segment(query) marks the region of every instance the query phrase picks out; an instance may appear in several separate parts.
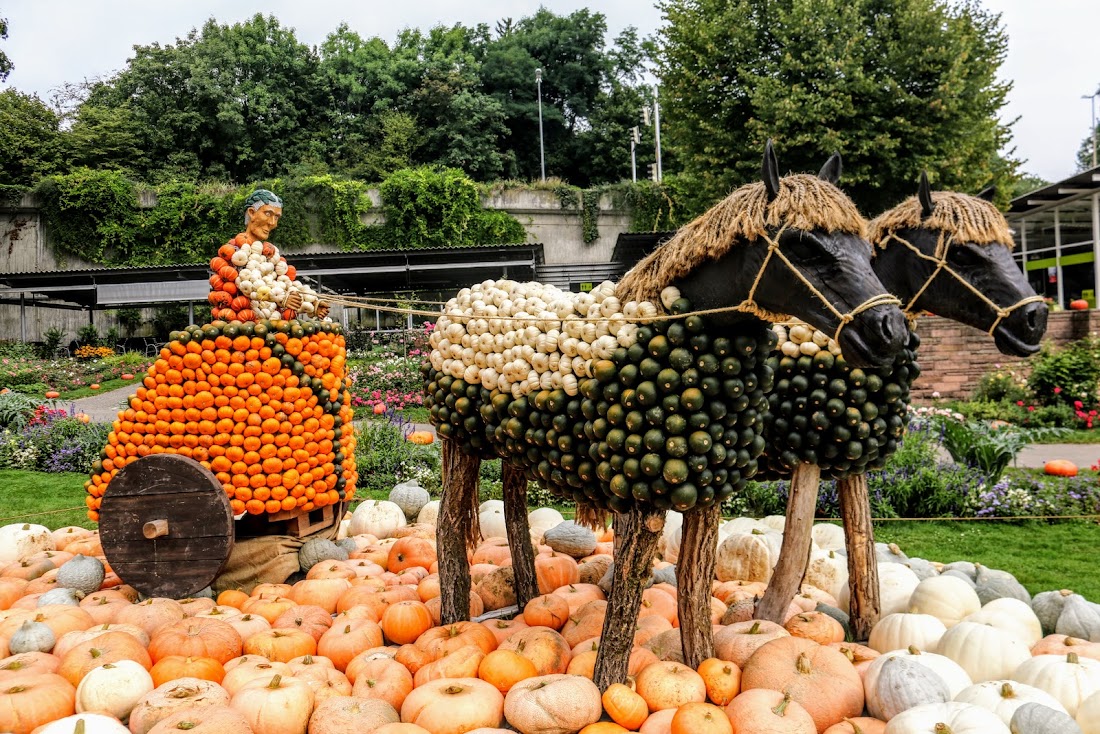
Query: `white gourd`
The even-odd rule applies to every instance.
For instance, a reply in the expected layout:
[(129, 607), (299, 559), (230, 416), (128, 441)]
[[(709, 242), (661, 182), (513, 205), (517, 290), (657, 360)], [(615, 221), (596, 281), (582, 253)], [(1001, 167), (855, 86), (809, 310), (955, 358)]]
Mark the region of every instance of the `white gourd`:
[(963, 621), (946, 631), (936, 649), (938, 653), (952, 659), (964, 669), (975, 683), (991, 680), (1005, 679), (1011, 676), (1021, 664), (1031, 657), (1029, 647), (1017, 637), (1001, 629), (984, 624)]
[(498, 537), (503, 538), (507, 538), (507, 529), (503, 509), (498, 509), (493, 507), (479, 513), (479, 522), (481, 533), (483, 538)]
[(91, 669), (81, 680), (76, 691), (76, 709), (78, 713), (89, 711), (107, 713), (119, 719), (127, 719), (131, 711), (143, 696), (154, 689), (153, 681), (148, 671), (140, 664), (131, 660), (121, 660)]
[[(907, 611), (912, 594), (921, 582), (913, 571), (901, 563), (879, 561), (877, 565), (879, 579), (880, 601), (880, 613), (884, 615)], [(846, 584), (837, 598), (842, 610), (848, 612), (850, 599), (850, 590)]]
[(1100, 691), (1087, 697), (1079, 706), (1076, 717), (1076, 721), (1082, 730), (1083, 734), (1100, 734)]
[(843, 594), (848, 585), (849, 574), (847, 566), (847, 559), (832, 550), (818, 550), (812, 552), (810, 562), (803, 582), (823, 590), (836, 599)]
[(108, 715), (97, 713), (80, 713), (55, 720), (35, 730), (35, 734), (73, 734), (81, 727), (86, 734), (131, 734), (130, 730), (117, 719)]
[(977, 612), (968, 616), (964, 621), (971, 621), (990, 625), (1006, 631), (1022, 640), (1029, 648), (1038, 642), (1043, 636), (1040, 622), (1028, 603), (1012, 597), (1002, 597), (988, 602)]
[(425, 504), (421, 509), (416, 518), (417, 523), (435, 526), (437, 522), (440, 504), (440, 500), (432, 500)]
[(54, 550), (55, 546), (53, 535), (49, 529), (41, 525), (25, 523), (15, 523), (0, 527), (0, 563), (6, 564), (15, 561), (20, 561), (40, 551)]
[(1066, 714), (1065, 709), (1053, 696), (1040, 689), (1011, 680), (990, 680), (973, 685), (959, 693), (954, 700), (980, 706), (989, 710), (998, 715), (1004, 723), (1011, 724), (1013, 715), (1019, 707), (1027, 703), (1037, 703)]
[(887, 725), (885, 734), (1011, 734), (1010, 729), (992, 712), (975, 705), (952, 701), (946, 703), (921, 705), (908, 710), (894, 717)]
[(365, 500), (354, 511), (348, 531), (350, 535), (357, 535), (367, 533), (375, 536), (380, 539), (388, 538), (397, 529), (405, 526), (407, 522), (403, 511), (395, 504), (389, 501)]
[(1100, 661), (1080, 657), (1073, 653), (1066, 655), (1036, 655), (1022, 663), (1014, 673), (1012, 679), (1041, 689), (1050, 694), (1060, 702), (1071, 716), (1076, 716), (1078, 708), (1090, 696), (1100, 690)]
[(975, 590), (963, 580), (952, 576), (941, 575), (920, 581), (910, 597), (908, 611), (915, 613), (926, 613), (936, 617), (949, 628), (960, 622), (966, 617), (980, 610), (981, 604)]
[(813, 525), (812, 532), (812, 538), (819, 548), (826, 550), (837, 550), (845, 548), (845, 541), (844, 530), (842, 526), (831, 523), (818, 523)]
[(930, 615), (906, 613), (893, 613), (884, 617), (872, 628), (868, 642), (868, 646), (881, 653), (913, 646), (921, 650), (935, 650), (947, 629), (940, 620)]

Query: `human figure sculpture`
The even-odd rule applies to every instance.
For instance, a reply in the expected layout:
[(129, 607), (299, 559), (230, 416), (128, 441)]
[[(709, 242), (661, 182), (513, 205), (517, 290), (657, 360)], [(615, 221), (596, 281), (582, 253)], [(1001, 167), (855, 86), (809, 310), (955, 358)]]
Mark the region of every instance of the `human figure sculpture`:
[(296, 271), (268, 240), (282, 216), (283, 201), (271, 191), (258, 188), (245, 201), (245, 230), (220, 248), (217, 256), (211, 260), (211, 268), (214, 272), (210, 279), (212, 290), (209, 297), (214, 317), (227, 321), (251, 321), (263, 319), (312, 317), (322, 321), (327, 318), (329, 307), (314, 290), (296, 278)]

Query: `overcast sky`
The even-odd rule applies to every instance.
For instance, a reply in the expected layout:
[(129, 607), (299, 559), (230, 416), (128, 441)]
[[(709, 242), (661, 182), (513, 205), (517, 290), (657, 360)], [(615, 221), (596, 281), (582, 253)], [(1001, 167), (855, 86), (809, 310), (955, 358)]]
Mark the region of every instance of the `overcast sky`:
[[(16, 65), (6, 84), (48, 99), (50, 90), (62, 83), (108, 75), (124, 66), (134, 44), (171, 43), (212, 16), (221, 22), (239, 21), (259, 12), (276, 15), (284, 25), (294, 28), (300, 41), (316, 46), (343, 20), (363, 36), (379, 36), (390, 42), (403, 27), (429, 28), (434, 25), (493, 23), (504, 17), (520, 18), (534, 13), (541, 4), (562, 15), (585, 6), (606, 16), (611, 38), (629, 24), (636, 26), (644, 37), (657, 31), (663, 20), (650, 0), (485, 0), (413, 0), (406, 2), (371, 0), (193, 0), (152, 3), (145, 0), (0, 0), (0, 16), (9, 19), (9, 39), (0, 45)], [(1004, 112), (1006, 119), (1020, 118), (1014, 128), (1015, 154), (1025, 160), (1024, 170), (1054, 181), (1074, 173), (1076, 152), (1090, 125), (1090, 100), (1080, 98), (1100, 87), (1100, 0), (980, 0), (986, 8), (1001, 13), (1010, 38), (1008, 54), (1001, 75), (1015, 83)]]

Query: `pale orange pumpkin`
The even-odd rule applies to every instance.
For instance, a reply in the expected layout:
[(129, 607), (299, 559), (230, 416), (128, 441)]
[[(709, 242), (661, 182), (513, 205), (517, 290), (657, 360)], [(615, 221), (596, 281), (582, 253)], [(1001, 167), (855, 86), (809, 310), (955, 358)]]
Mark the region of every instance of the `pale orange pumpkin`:
[(857, 643), (845, 642), (829, 643), (829, 647), (839, 650), (851, 663), (862, 678), (867, 669), (876, 658), (880, 656), (879, 652), (869, 647)]
[(419, 582), (417, 588), (417, 592), (420, 600), (426, 602), (433, 598), (440, 597), (440, 585), (438, 573), (434, 573), (426, 577)]
[(706, 700), (706, 686), (701, 675), (687, 666), (680, 663), (668, 661), (650, 665), (643, 669), (636, 678), (637, 691), (645, 700), (651, 712), (678, 707), (690, 702), (702, 702)]
[(6, 610), (10, 608), (13, 603), (23, 596), (27, 585), (27, 581), (23, 579), (13, 578), (0, 578), (0, 610)]
[(740, 622), (728, 625), (714, 634), (715, 656), (721, 659), (729, 660), (743, 669), (746, 662), (756, 650), (772, 640), (791, 635), (781, 625), (765, 620), (752, 620), (745, 622)]
[(629, 730), (634, 731), (641, 727), (650, 714), (647, 703), (636, 691), (621, 683), (614, 683), (604, 691), (601, 698), (604, 709), (612, 720)]
[(249, 599), (249, 595), (238, 589), (228, 589), (220, 592), (216, 600), (218, 605), (231, 606), (240, 609), (244, 602)]
[(174, 600), (154, 597), (122, 609), (115, 615), (114, 621), (125, 624), (133, 624), (145, 630), (151, 637), (161, 626), (184, 619), (185, 615), (181, 606)]
[(67, 652), (61, 660), (57, 673), (76, 687), (87, 672), (101, 665), (122, 660), (134, 660), (148, 670), (152, 668), (152, 661), (145, 647), (129, 633), (111, 631), (77, 645)]
[(387, 607), (381, 618), (381, 628), (387, 639), (399, 645), (413, 643), (424, 633), (433, 627), (432, 615), (423, 602), (416, 600), (407, 600), (395, 603)]
[(246, 684), (254, 680), (260, 679), (269, 680), (276, 674), (291, 677), (291, 672), (286, 662), (272, 662), (261, 656), (245, 656), (248, 660), (232, 667), (227, 667), (225, 676), (220, 684), (232, 696)]
[(643, 591), (641, 607), (639, 613), (640, 618), (651, 616), (659, 616), (664, 618), (674, 626), (678, 625), (678, 612), (676, 598), (660, 589), (650, 588)]
[(381, 725), (399, 723), (398, 712), (381, 700), (366, 700), (356, 697), (338, 697), (319, 702), (316, 706), (310, 721), (310, 730), (315, 734), (335, 734), (349, 732), (376, 732)]
[(530, 626), (526, 621), (524, 617), (520, 616), (510, 620), (497, 619), (493, 620), (486, 620), (479, 623), (492, 633), (498, 645), (512, 635), (521, 630), (526, 629)]
[(345, 671), (348, 664), (357, 655), (365, 650), (383, 645), (383, 634), (380, 626), (370, 620), (349, 620), (345, 623), (335, 625), (326, 631), (318, 641), (317, 653), (331, 660), (338, 671)]
[(272, 628), (282, 628), (297, 629), (309, 633), (315, 640), (319, 640), (323, 634), (329, 630), (334, 622), (330, 612), (322, 607), (310, 604), (300, 604), (287, 610), (272, 623)]
[(886, 728), (886, 722), (876, 719), (868, 717), (855, 717), (857, 718), (847, 719), (828, 728), (821, 734), (885, 734)]
[(532, 627), (515, 633), (500, 644), (500, 649), (514, 651), (531, 661), (534, 665), (539, 676), (565, 673), (571, 658), (570, 646), (559, 633), (547, 628)]
[(151, 638), (149, 644), (149, 653), (154, 662), (158, 661), (168, 656), (178, 656), (196, 658), (211, 658), (222, 664), (240, 655), (242, 651), (242, 638), (235, 628), (223, 621), (211, 618), (198, 618), (192, 617), (162, 626)]
[(254, 634), (271, 629), (271, 625), (266, 618), (258, 615), (244, 613), (239, 615), (227, 617), (221, 620), (236, 630), (243, 640), (246, 640)]
[(796, 701), (783, 692), (767, 689), (755, 689), (745, 691), (733, 699), (726, 708), (726, 714), (732, 725), (734, 734), (815, 734), (819, 731), (812, 716)]
[(432, 734), (428, 730), (415, 724), (397, 722), (399, 723), (386, 724), (373, 730), (372, 734)]
[(580, 572), (578, 564), (573, 558), (566, 556), (541, 556), (535, 559), (536, 578), (540, 594), (549, 594), (556, 589), (579, 583), (580, 579)]
[(314, 664), (309, 666), (303, 666), (294, 671), (293, 676), (307, 683), (313, 692), (315, 705), (320, 703), (330, 698), (352, 696), (353, 686), (343, 673), (327, 665)]
[(785, 691), (809, 713), (820, 731), (844, 719), (859, 716), (864, 708), (864, 688), (859, 675), (845, 656), (837, 650), (798, 637), (786, 637), (774, 640), (761, 647), (751, 656), (742, 669), (742, 690), (762, 688)]
[(523, 613), (523, 620), (529, 626), (543, 626), (559, 631), (569, 618), (569, 606), (565, 599), (551, 593), (547, 593), (530, 600), (524, 608)]
[(579, 731), (579, 734), (624, 734), (631, 731), (614, 722), (597, 722), (586, 726)]
[(506, 694), (515, 684), (524, 679), (536, 676), (537, 672), (532, 662), (513, 651), (497, 649), (491, 652), (483, 658), (479, 666), (477, 676), (497, 688), (502, 694)]
[(641, 734), (671, 734), (671, 722), (675, 715), (675, 709), (668, 709), (652, 713), (638, 731)]
[(476, 548), (470, 560), (471, 566), (482, 564), (490, 564), (496, 566), (502, 566), (511, 565), (511, 555), (506, 538), (489, 538)]
[(414, 686), (413, 676), (405, 666), (391, 659), (380, 658), (366, 661), (355, 668), (352, 695), (362, 698), (376, 699), (385, 701), (398, 710)]
[(250, 727), (255, 731), (267, 734), (301, 734), (306, 731), (314, 703), (313, 691), (306, 682), (292, 677), (284, 677), (278, 674), (268, 679), (262, 678), (250, 681), (233, 695), (230, 706), (243, 714)]
[(582, 606), (589, 601), (605, 599), (605, 595), (599, 587), (594, 584), (586, 584), (576, 583), (557, 588), (549, 592), (562, 596), (566, 601), (569, 607), (571, 617)]
[(321, 579), (344, 579), (350, 581), (358, 577), (350, 562), (332, 559), (314, 564), (309, 570), (306, 575), (306, 579), (312, 580)]
[(324, 609), (327, 613), (331, 614), (337, 611), (337, 604), (342, 594), (352, 587), (347, 578), (331, 578), (299, 580), (293, 587), (288, 597), (295, 602), (301, 605), (313, 605)]
[(726, 706), (740, 691), (741, 671), (734, 663), (716, 658), (710, 658), (703, 661), (697, 670), (704, 682), (709, 700), (720, 706)]
[(410, 673), (414, 675), (421, 669), (437, 659), (433, 654), (413, 644), (401, 645), (394, 654), (393, 659), (407, 668)]
[(52, 673), (39, 673), (21, 676), (16, 680), (8, 680), (0, 684), (0, 730), (14, 734), (28, 734), (38, 726), (71, 715), (75, 712), (75, 687), (62, 677)]
[(195, 598), (188, 598), (182, 599), (178, 602), (183, 610), (186, 617), (191, 617), (201, 613), (207, 611), (216, 606), (215, 600), (205, 597), (199, 597)]
[(316, 650), (316, 642), (310, 633), (298, 629), (282, 628), (273, 629), (256, 633), (249, 637), (244, 643), (243, 649), (246, 654), (253, 654), (262, 655), (273, 661), (284, 662), (302, 655), (314, 654)]
[(704, 702), (692, 702), (680, 706), (676, 711), (671, 723), (671, 734), (733, 734), (733, 730), (730, 720), (723, 709), (713, 704)]
[(253, 614), (265, 618), (269, 623), (273, 623), (280, 615), (298, 603), (287, 597), (253, 596), (241, 606), (241, 611), (247, 614)]
[(469, 644), (474, 644), (487, 654), (498, 647), (494, 634), (480, 624), (466, 621), (461, 621), (454, 624), (429, 629), (416, 640), (415, 646), (429, 653), (435, 659)]
[(597, 650), (591, 650), (581, 653), (572, 655), (566, 673), (570, 675), (575, 675), (587, 678), (591, 680), (594, 679), (594, 671), (597, 655)]
[(460, 678), (431, 681), (414, 689), (403, 702), (401, 709), (402, 721), (422, 727), (432, 734), (461, 734), (480, 727), (499, 727), (503, 719), (504, 696), (490, 684), (475, 678)]
[(56, 655), (40, 652), (28, 652), (10, 656), (0, 660), (0, 682), (23, 676), (45, 673), (55, 673), (60, 665), (60, 658)]
[(386, 567), (388, 571), (398, 573), (410, 568), (417, 567), (426, 570), (436, 561), (436, 550), (434, 542), (412, 536), (408, 536), (399, 539), (390, 547)]
[(808, 611), (796, 615), (787, 620), (783, 627), (793, 636), (811, 640), (823, 645), (844, 641), (845, 635), (843, 626), (834, 618), (822, 612), (814, 611)]
[(179, 655), (168, 655), (157, 661), (150, 670), (150, 674), (156, 687), (177, 679), (186, 678), (196, 678), (221, 684), (225, 676), (225, 671), (220, 661), (209, 657), (187, 657)]
[(182, 708), (172, 712), (148, 730), (148, 734), (178, 734), (182, 731), (187, 731), (191, 734), (245, 734), (250, 731), (249, 723), (243, 714), (227, 705), (196, 705)]
[(414, 676), (414, 687), (419, 687), (430, 681), (442, 679), (457, 678), (477, 678), (480, 665), (486, 656), (479, 648), (471, 645), (461, 648), (418, 669)]
[(161, 721), (183, 710), (196, 706), (219, 706), (228, 707), (230, 696), (220, 685), (209, 681), (192, 678), (182, 678), (161, 685), (141, 698), (130, 714), (128, 722), (132, 734), (146, 734)]

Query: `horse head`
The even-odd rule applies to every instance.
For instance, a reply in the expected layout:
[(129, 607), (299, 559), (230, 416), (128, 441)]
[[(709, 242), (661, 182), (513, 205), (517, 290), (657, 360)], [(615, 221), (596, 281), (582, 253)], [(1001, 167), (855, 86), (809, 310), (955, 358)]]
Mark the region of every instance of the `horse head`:
[(1013, 238), (1005, 218), (990, 201), (991, 189), (974, 196), (953, 192), (931, 192), (926, 175), (922, 175), (917, 195), (877, 217), (871, 224), (871, 240), (877, 247), (872, 267), (889, 290), (901, 299), (907, 313), (931, 312), (991, 333), (1000, 352), (1021, 357), (1037, 352), (1046, 328), (1048, 310), (1012, 257)]
[(846, 360), (855, 366), (884, 366), (905, 346), (908, 334), (903, 315), (870, 266), (872, 249), (865, 236), (866, 224), (849, 198), (835, 186), (841, 171), (841, 157), (834, 153), (817, 176), (801, 174), (780, 177), (778, 163), (769, 140), (764, 156), (760, 181), (740, 187), (636, 266), (620, 283), (620, 295), (650, 298), (665, 285), (676, 285), (696, 309), (713, 311), (709, 318), (721, 326), (755, 317), (775, 321), (792, 316), (838, 338)]

